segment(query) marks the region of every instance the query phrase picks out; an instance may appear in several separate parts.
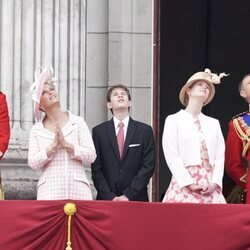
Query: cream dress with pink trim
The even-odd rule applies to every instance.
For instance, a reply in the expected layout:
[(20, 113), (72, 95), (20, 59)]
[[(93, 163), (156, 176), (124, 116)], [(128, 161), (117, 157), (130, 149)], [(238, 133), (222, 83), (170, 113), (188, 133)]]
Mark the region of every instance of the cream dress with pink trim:
[[(226, 203), (225, 199), (220, 188), (219, 187), (209, 196), (202, 195), (198, 193), (192, 191), (186, 187), (180, 188), (177, 183), (175, 178), (173, 176), (170, 183), (162, 202), (167, 202), (172, 203), (176, 202), (195, 203), (217, 203), (222, 204)], [(201, 151), (200, 149), (202, 163), (201, 165), (191, 166), (187, 167), (189, 173), (193, 179), (195, 184), (202, 185), (206, 185), (210, 183), (212, 179), (213, 169), (209, 162), (207, 149), (205, 143), (203, 139), (202, 132), (199, 120), (195, 119), (195, 123), (200, 134), (201, 142), (200, 140), (201, 147)]]

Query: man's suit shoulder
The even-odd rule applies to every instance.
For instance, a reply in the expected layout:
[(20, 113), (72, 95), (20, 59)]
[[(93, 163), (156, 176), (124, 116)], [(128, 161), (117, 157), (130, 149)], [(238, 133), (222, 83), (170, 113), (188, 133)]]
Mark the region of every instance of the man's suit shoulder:
[(111, 121), (106, 121), (104, 122), (99, 124), (94, 127), (93, 130), (99, 130), (105, 128), (110, 122)]
[(149, 125), (145, 123), (138, 121), (132, 120), (133, 123), (137, 128), (138, 129), (142, 132), (148, 134), (151, 130), (152, 132), (152, 127)]
[(151, 126), (145, 123), (138, 121), (133, 120), (133, 122), (139, 126), (147, 128), (151, 128)]

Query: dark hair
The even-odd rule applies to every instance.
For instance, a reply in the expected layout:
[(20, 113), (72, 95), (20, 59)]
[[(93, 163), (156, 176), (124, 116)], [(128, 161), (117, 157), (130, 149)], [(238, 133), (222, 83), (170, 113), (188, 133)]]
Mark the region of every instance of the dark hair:
[(248, 73), (248, 75), (247, 73), (239, 83), (238, 88), (239, 92), (242, 91), (243, 82), (246, 78), (250, 76), (250, 73)]
[(119, 88), (124, 90), (127, 94), (129, 101), (131, 100), (131, 96), (129, 90), (125, 85), (121, 84), (116, 84), (118, 85), (114, 85), (109, 88), (107, 94), (107, 102), (110, 102), (111, 100), (111, 95), (114, 89), (115, 89)]

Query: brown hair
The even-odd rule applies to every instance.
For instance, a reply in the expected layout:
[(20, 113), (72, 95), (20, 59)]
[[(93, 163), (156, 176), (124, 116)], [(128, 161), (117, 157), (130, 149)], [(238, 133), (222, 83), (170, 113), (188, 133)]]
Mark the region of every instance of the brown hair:
[(119, 88), (124, 90), (127, 94), (129, 101), (131, 100), (131, 96), (129, 90), (125, 85), (121, 84), (116, 84), (118, 85), (114, 85), (109, 88), (107, 94), (107, 102), (110, 102), (111, 100), (111, 95), (114, 89), (115, 89)]

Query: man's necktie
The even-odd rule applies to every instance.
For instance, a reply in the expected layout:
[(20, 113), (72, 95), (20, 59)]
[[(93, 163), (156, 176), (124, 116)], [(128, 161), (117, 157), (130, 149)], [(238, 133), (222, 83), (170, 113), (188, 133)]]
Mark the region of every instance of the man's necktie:
[(117, 135), (117, 139), (119, 150), (120, 158), (122, 158), (123, 151), (124, 147), (124, 126), (123, 122), (120, 122), (118, 125), (119, 129)]

